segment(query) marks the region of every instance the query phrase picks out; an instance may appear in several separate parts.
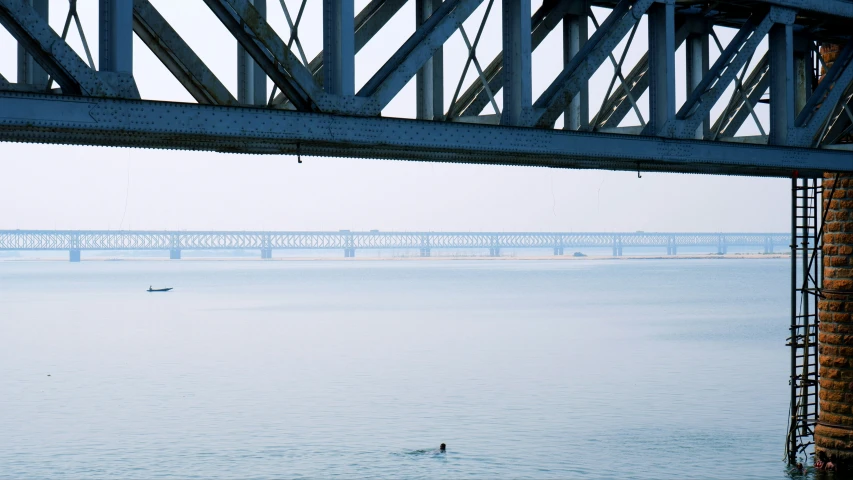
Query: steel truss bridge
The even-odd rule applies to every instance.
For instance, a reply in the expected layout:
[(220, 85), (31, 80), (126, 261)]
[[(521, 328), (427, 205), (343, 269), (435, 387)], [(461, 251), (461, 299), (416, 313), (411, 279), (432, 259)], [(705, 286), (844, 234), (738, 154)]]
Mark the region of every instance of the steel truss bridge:
[[(15, 77), (0, 77), (0, 141), (327, 156), (573, 168), (725, 174), (792, 178), (792, 233), (792, 240), (791, 377), (792, 396), (787, 452), (790, 463), (805, 453), (818, 420), (817, 300), (820, 291), (822, 182), (825, 173), (853, 173), (853, 0), (545, 0), (533, 11), (531, 0), (367, 0), (357, 13), (354, 0), (311, 0), (323, 10), (319, 22), (301, 22), (308, 0), (280, 0), (287, 26), (269, 24), (267, 0), (195, 0), (199, 8), (208, 8), (237, 47), (237, 89), (231, 92), (154, 5), (154, 0), (99, 0), (96, 63), (76, 12), (77, 0), (0, 0), (0, 23), (17, 42), (18, 65)], [(235, 234), (266, 255), (285, 238), (317, 239), (317, 244), (346, 250), (348, 256), (369, 239), (380, 245), (390, 237), (361, 232), (300, 234), (189, 232), (22, 232), (5, 238), (38, 238), (44, 248), (69, 249), (73, 259), (97, 238), (102, 248), (168, 248), (177, 256), (201, 234), (210, 241), (203, 249), (227, 244)], [(192, 97), (196, 103), (154, 101), (135, 83), (133, 53), (134, 33)], [(408, 3), (415, 3), (410, 33), (381, 35), (392, 51), (364, 84), (355, 85), (356, 54), (383, 32)], [(528, 242), (559, 249), (555, 234), (494, 234), (468, 236), (471, 246), (501, 249)], [(535, 80), (548, 86), (534, 97), (533, 53), (552, 32), (561, 36), (562, 48), (546, 52), (548, 64), (563, 66), (557, 74)], [(500, 22), (501, 50), (494, 58), (483, 58), (481, 41), (488, 22)], [(413, 80), (417, 93), (405, 102), (411, 118), (395, 118), (386, 107)], [(640, 236), (589, 233), (588, 244), (611, 245), (616, 253)], [(440, 234), (405, 233), (397, 244), (412, 248), (434, 248)], [(298, 32), (322, 32), (322, 51), (308, 59)], [(589, 81), (602, 69), (611, 80), (599, 103)], [(460, 79), (445, 74), (449, 58), (465, 57)], [(48, 24), (50, 7), (68, 9), (63, 27)], [(77, 50), (66, 41), (73, 22), (83, 43)], [(677, 249), (678, 234), (662, 234), (654, 240)], [(626, 61), (632, 44), (645, 52), (637, 61)], [(685, 60), (683, 72), (675, 67), (681, 51)], [(647, 35), (636, 35), (641, 21), (647, 26)], [(718, 242), (721, 235), (709, 234), (706, 242)], [(464, 44), (449, 42), (458, 32)], [(374, 70), (359, 63), (359, 72)]]
[[(0, 0), (0, 24), (18, 41), (18, 76), (0, 79), (0, 141), (119, 146), (275, 154), (312, 155), (557, 167), (795, 177), (816, 177), (830, 171), (853, 171), (853, 151), (847, 140), (853, 126), (853, 1), (841, 0), (546, 0), (533, 12), (530, 0), (416, 0), (410, 36), (395, 34), (394, 51), (364, 84), (355, 89), (356, 55), (399, 13), (408, 0), (371, 0), (356, 13), (353, 0), (318, 0), (309, 4), (322, 6), (322, 24), (300, 24), (308, 0), (281, 1), (288, 25), (275, 27), (267, 22), (267, 0), (196, 0), (199, 8), (208, 8), (238, 45), (238, 91), (230, 91), (149, 0), (99, 0), (96, 63), (80, 23), (75, 1)], [(149, 101), (134, 79), (133, 46), (134, 32), (198, 103)], [(562, 29), (562, 51), (549, 52), (551, 62), (564, 66), (539, 96), (532, 96), (532, 53), (554, 29)], [(413, 78), (417, 88), (411, 119), (391, 118), (382, 112)], [(445, 51), (457, 30), (464, 40), (464, 70), (461, 79), (445, 78)], [(490, 21), (501, 22), (502, 50), (494, 59), (477, 57), (484, 26)], [(589, 78), (602, 67), (614, 71), (600, 108), (590, 99)], [(305, 54), (298, 32), (323, 31), (323, 50), (310, 60)], [(686, 51), (686, 70), (678, 85), (688, 93), (683, 102), (676, 102), (676, 51)], [(47, 22), (49, 8), (69, 9), (62, 31)], [(631, 66), (621, 43), (641, 45), (646, 54)], [(66, 40), (76, 24), (83, 47), (73, 48)], [(769, 121), (756, 115), (758, 103), (769, 103)], [(743, 124), (756, 124), (759, 135), (739, 135)], [(731, 42), (720, 41), (721, 28), (734, 32)], [(634, 35), (645, 17), (649, 35)], [(766, 37), (770, 49), (762, 55), (759, 46)], [(457, 88), (445, 92), (445, 81)]]
[(272, 258), (272, 249), (310, 249), (343, 250), (345, 257), (354, 257), (356, 249), (408, 249), (419, 250), (421, 256), (430, 256), (432, 249), (488, 249), (490, 256), (501, 256), (501, 249), (553, 249), (554, 255), (563, 255), (565, 250), (584, 247), (612, 248), (613, 256), (622, 256), (623, 248), (642, 247), (659, 247), (669, 255), (676, 255), (678, 247), (708, 247), (726, 254), (728, 247), (754, 247), (763, 249), (763, 253), (772, 253), (775, 247), (790, 247), (791, 239), (790, 234), (768, 233), (665, 233), (541, 232), (382, 232), (376, 231), (300, 232), (192, 231), (67, 231), (45, 230), (0, 230), (0, 251), (51, 250), (68, 250), (72, 261), (79, 261), (81, 250), (109, 251), (114, 250), (169, 250), (171, 259), (179, 259), (183, 250), (260, 250), (262, 258)]

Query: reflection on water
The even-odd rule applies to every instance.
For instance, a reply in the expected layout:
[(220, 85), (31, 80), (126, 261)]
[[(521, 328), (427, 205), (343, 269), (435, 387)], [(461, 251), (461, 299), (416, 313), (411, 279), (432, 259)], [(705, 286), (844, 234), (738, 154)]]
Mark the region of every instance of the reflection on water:
[[(782, 456), (787, 410), (787, 348), (788, 260), (651, 260), (647, 261), (208, 262), (0, 262), (0, 476), (15, 478), (184, 478), (377, 477), (596, 478), (787, 478)], [(149, 284), (175, 286), (172, 292), (154, 295), (145, 292)], [(449, 445), (446, 455), (435, 453), (441, 441)]]

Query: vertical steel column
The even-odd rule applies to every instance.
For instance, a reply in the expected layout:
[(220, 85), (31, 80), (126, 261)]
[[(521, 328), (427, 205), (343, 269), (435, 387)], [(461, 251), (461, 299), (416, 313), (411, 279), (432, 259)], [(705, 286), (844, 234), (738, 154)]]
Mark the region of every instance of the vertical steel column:
[[(696, 89), (709, 69), (709, 34), (707, 30), (708, 26), (703, 25), (703, 31), (690, 33), (686, 40), (686, 86), (687, 98)], [(697, 139), (705, 138), (710, 129), (710, 114), (707, 114), (701, 126), (697, 128), (696, 135)]]
[[(443, 120), (444, 116), (443, 81), (443, 47), (440, 47), (416, 74), (417, 118), (425, 120)], [(419, 28), (441, 4), (441, 0), (416, 0), (416, 26)]]
[(99, 70), (115, 72), (132, 73), (133, 67), (133, 0), (99, 0)]
[(327, 93), (337, 95), (354, 95), (354, 61), (355, 55), (354, 46), (355, 42), (354, 31), (354, 0), (323, 0), (323, 40), (324, 44), (323, 59), (324, 88)]
[(645, 130), (648, 134), (657, 135), (662, 127), (675, 116), (675, 37), (674, 0), (662, 0), (648, 8), (649, 78), (649, 120)]
[(794, 34), (793, 42), (794, 82), (794, 119), (801, 112), (813, 90), (813, 80), (812, 57), (814, 44), (806, 35)]
[[(267, 78), (263, 70), (245, 50), (242, 46), (238, 44), (238, 102), (251, 105), (266, 105), (268, 100), (266, 94), (266, 88)], [(262, 17), (266, 17), (266, 0), (248, 0), (258, 11)]]
[[(588, 38), (588, 0), (578, 0), (572, 4), (575, 10), (563, 17), (563, 59), (564, 67), (576, 55), (586, 42)], [(588, 81), (571, 101), (564, 114), (564, 130), (586, 130), (589, 125), (589, 98)]]
[(502, 0), (503, 8), (503, 71), (505, 78), (503, 90), (503, 108), (501, 124), (506, 125), (519, 125), (525, 113), (531, 108), (532, 96), (531, 77), (532, 73), (531, 56), (531, 31), (530, 0)]
[(771, 28), (768, 38), (769, 42), (770, 78), (770, 114), (769, 145), (786, 145), (789, 129), (794, 126), (795, 111), (793, 36), (792, 25), (776, 24)]
[[(41, 87), (46, 87), (48, 80), (48, 74), (25, 50), (22, 45), (18, 44), (17, 83), (35, 85)], [(49, 0), (25, 0), (31, 5), (40, 16), (47, 20), (49, 19)]]

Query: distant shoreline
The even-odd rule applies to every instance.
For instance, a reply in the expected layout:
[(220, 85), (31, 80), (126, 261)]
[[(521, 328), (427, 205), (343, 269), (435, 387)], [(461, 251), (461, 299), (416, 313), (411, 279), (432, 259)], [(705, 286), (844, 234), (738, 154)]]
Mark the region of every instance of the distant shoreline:
[[(571, 255), (555, 256), (502, 256), (498, 257), (482, 256), (441, 256), (421, 257), (417, 256), (397, 257), (356, 257), (352, 258), (338, 257), (274, 257), (270, 259), (264, 259), (252, 257), (183, 257), (180, 262), (216, 261), (243, 262), (332, 261), (337, 262), (392, 261), (411, 261), (415, 262), (444, 261), (581, 261), (585, 260), (606, 261), (643, 260), (723, 260), (746, 259), (754, 260), (761, 259), (790, 259), (790, 254), (762, 254), (758, 253), (752, 254), (703, 254), (667, 255), (626, 255), (617, 257), (610, 255), (593, 255), (577, 257)], [(176, 262), (167, 258), (159, 257), (83, 257), (82, 262)], [(0, 262), (68, 262), (68, 258), (60, 258), (52, 257), (46, 258), (32, 257), (26, 258), (11, 257), (0, 258)]]

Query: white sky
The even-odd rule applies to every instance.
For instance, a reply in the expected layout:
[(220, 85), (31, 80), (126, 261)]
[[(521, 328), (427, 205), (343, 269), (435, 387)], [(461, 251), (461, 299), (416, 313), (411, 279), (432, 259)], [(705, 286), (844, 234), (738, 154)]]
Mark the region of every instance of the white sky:
[[(294, 157), (0, 143), (0, 229), (29, 228), (91, 229), (205, 229), (334, 230), (343, 229), (501, 231), (788, 231), (790, 220), (790, 180), (671, 174), (624, 172), (586, 171), (309, 157), (300, 166)], [(201, 0), (151, 1), (236, 97), (236, 43)], [(413, 0), (356, 56), (356, 91), (386, 61), (414, 30)], [(194, 101), (140, 40), (134, 37), (134, 68), (142, 98), (190, 102)], [(559, 26), (533, 54), (534, 100), (562, 69), (561, 31)], [(309, 0), (299, 32), (309, 60), (322, 48), (321, 0)], [(445, 103), (449, 105), (467, 55), (458, 31), (445, 46)], [(484, 68), (500, 50), (500, 0), (496, 0), (477, 53)], [(97, 0), (78, 0), (79, 9), (88, 42), (97, 63)], [(383, 112), (383, 116), (414, 117), (414, 78)], [(12, 37), (0, 27), (0, 73), (14, 82), (16, 54)], [(598, 109), (614, 71), (607, 62), (591, 80), (591, 116)], [(629, 72), (646, 47), (645, 22), (641, 24), (622, 71)], [(278, 1), (267, 0), (270, 22), (284, 39), (290, 35)], [(51, 0), (51, 26), (60, 33), (67, 10), (68, 0)], [(465, 23), (466, 31), (473, 40), (488, 0)], [(85, 58), (79, 37), (72, 24), (69, 43)], [(677, 53), (677, 80), (683, 85), (683, 48)], [(767, 105), (758, 104), (756, 112), (767, 129)], [(757, 127), (748, 120), (740, 134), (757, 134)], [(725, 44), (733, 32), (718, 28), (719, 37)], [(647, 94), (637, 101), (644, 116), (647, 110)], [(294, 18), (300, 1), (286, 0)], [(462, 89), (477, 78), (472, 66)], [(640, 124), (633, 113), (621, 125)], [(711, 115), (715, 119), (725, 104), (726, 95)], [(683, 87), (676, 92), (680, 102), (686, 97)], [(608, 12), (595, 10), (600, 23)], [(356, 0), (356, 12), (368, 1)], [(532, 12), (538, 8), (542, 0), (533, 0)], [(717, 55), (716, 47), (711, 47), (712, 63)]]

